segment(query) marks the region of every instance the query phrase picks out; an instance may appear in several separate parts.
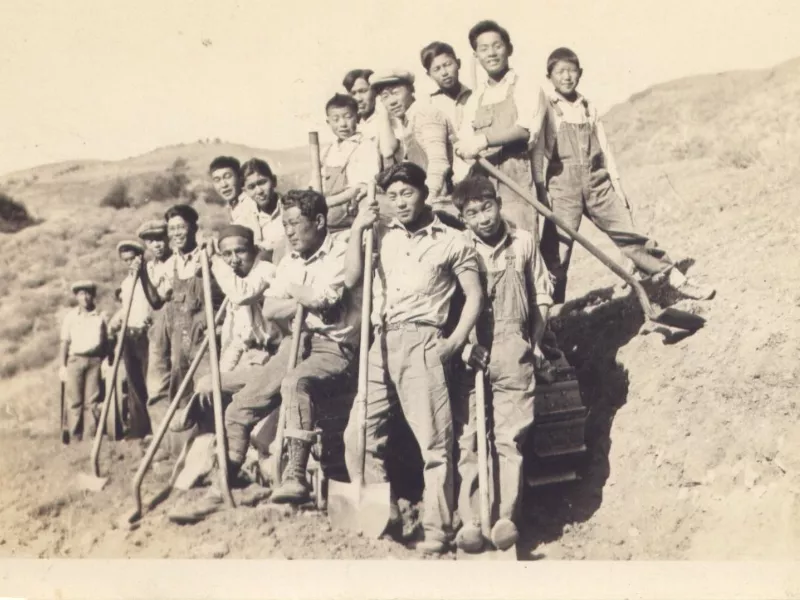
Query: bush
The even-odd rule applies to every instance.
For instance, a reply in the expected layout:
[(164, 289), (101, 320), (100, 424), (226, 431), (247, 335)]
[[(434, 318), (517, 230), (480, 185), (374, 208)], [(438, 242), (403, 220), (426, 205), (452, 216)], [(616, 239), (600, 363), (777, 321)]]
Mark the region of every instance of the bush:
[(187, 188), (187, 198), (190, 203), (198, 202), (202, 202), (209, 205), (227, 206), (227, 202), (218, 194), (212, 185), (202, 181), (193, 181)]
[(145, 188), (144, 197), (145, 201), (155, 201), (159, 202), (167, 200), (183, 198), (187, 196), (187, 191), (186, 189), (190, 182), (188, 175), (188, 164), (185, 158), (178, 157), (167, 170), (165, 174), (158, 174), (152, 182)]
[(129, 195), (127, 183), (121, 179), (117, 179), (106, 194), (101, 200), (100, 205), (104, 207), (110, 207), (116, 209), (128, 208), (133, 204)]
[(0, 192), (0, 232), (7, 233), (14, 233), (31, 225), (35, 224), (35, 220), (31, 217), (26, 208), (22, 203), (16, 201), (7, 194)]

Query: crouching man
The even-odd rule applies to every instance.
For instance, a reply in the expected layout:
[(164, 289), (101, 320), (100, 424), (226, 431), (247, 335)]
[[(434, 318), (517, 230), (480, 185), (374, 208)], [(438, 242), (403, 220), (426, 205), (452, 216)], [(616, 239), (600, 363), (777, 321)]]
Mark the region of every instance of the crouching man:
[[(552, 286), (534, 235), (501, 219), (501, 201), (491, 180), (483, 176), (470, 176), (455, 186), (453, 200), (468, 228), (464, 235), (477, 253), (482, 282), (489, 302), (476, 323), (476, 336), (482, 355), (489, 351), (488, 380), (491, 387), (490, 420), (493, 424), (497, 468), (489, 468), (497, 482), (489, 486), (494, 508), (492, 516), (497, 518), (491, 530), (491, 542), (501, 550), (509, 549), (517, 540), (518, 532), (515, 522), (522, 485), (522, 445), (534, 420), (534, 363), (541, 354), (538, 350), (551, 304)], [(458, 467), (461, 480), (458, 508), (463, 524), (456, 537), (456, 543), (463, 551), (480, 552), (484, 543), (479, 521), (478, 473), (474, 380), (469, 393), (469, 414), (458, 415), (458, 420), (465, 423), (459, 440), (460, 458)], [(455, 404), (466, 414), (465, 403), (460, 401)], [(495, 466), (491, 457), (488, 464)]]
[[(362, 206), (352, 227), (348, 250), (346, 285), (355, 292), (362, 278), (364, 251), (361, 234), (374, 225), (378, 263), (373, 288), (375, 338), (369, 351), (366, 436), (365, 483), (379, 483), (387, 480), (384, 462), (387, 449), (387, 423), (392, 407), (398, 403), (420, 447), (424, 463), (423, 524), (425, 539), (416, 546), (423, 553), (441, 553), (447, 551), (452, 536), (453, 490), (453, 425), (447, 378), (450, 360), (460, 355), (481, 309), (482, 295), (475, 252), (461, 233), (444, 225), (425, 203), (428, 194), (425, 171), (415, 164), (406, 162), (381, 172), (378, 182), (395, 210), (396, 217), (379, 223), (377, 202)], [(345, 454), (349, 474), (358, 472), (358, 413), (353, 410), (345, 434)], [(462, 287), (466, 300), (457, 325), (449, 337), (443, 337), (443, 330), (457, 285)], [(399, 511), (394, 504), (392, 520), (399, 520)]]

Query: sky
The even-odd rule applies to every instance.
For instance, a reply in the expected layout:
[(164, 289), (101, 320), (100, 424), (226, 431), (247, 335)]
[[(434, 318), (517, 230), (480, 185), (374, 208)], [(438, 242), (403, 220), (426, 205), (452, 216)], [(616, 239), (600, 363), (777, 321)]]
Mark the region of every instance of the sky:
[(603, 110), (654, 84), (695, 74), (768, 67), (800, 55), (800, 4), (792, 0), (564, 0), (552, 1), (401, 0), (393, 2), (359, 0), (241, 0), (2, 0), (0, 7), (0, 115), (0, 173), (45, 163), (84, 158), (120, 159), (167, 145), (212, 137), (272, 149), (306, 144), (308, 131), (318, 130), (323, 140), (332, 139), (324, 119), (324, 102), (341, 88), (341, 78), (350, 68), (407, 68), (416, 74), (418, 96), (433, 89), (419, 62), (419, 49), (434, 39), (451, 43), (468, 66), (471, 53), (467, 39), (468, 28), (481, 19), (493, 18), (509, 29), (515, 48), (511, 64), (525, 76), (543, 79), (547, 54), (557, 46), (567, 46), (579, 53), (584, 71), (581, 90)]

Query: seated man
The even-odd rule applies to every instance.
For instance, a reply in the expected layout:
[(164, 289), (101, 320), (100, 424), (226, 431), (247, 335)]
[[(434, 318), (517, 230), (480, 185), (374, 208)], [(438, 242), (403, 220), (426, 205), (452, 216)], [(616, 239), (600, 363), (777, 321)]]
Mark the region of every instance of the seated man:
[[(247, 382), (235, 392), (225, 411), (225, 419), (228, 453), (227, 468), (232, 477), (236, 475), (245, 459), (253, 427), (279, 405), (282, 395), (287, 403), (286, 436), (289, 442), (289, 461), (283, 476), (283, 485), (272, 494), (275, 501), (301, 503), (309, 499), (305, 470), (310, 451), (310, 406), (309, 389), (346, 373), (355, 354), (359, 333), (359, 314), (360, 298), (358, 294), (344, 295), (344, 258), (347, 239), (332, 237), (326, 229), (327, 206), (323, 195), (311, 190), (291, 190), (282, 199), (283, 222), (292, 251), (281, 261), (271, 286), (265, 294), (263, 313), (265, 319), (285, 321), (294, 316), (298, 303), (305, 307), (304, 333), (297, 368), (287, 375), (291, 338), (284, 339), (277, 352), (265, 365), (247, 370)], [(222, 504), (221, 492), (213, 486), (199, 505), (169, 518), (179, 522), (194, 522), (217, 510)]]

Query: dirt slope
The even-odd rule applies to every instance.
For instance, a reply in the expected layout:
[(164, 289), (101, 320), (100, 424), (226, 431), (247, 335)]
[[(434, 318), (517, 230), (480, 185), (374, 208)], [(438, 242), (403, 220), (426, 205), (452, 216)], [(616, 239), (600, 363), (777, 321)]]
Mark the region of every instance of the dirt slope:
[[(589, 425), (590, 464), (581, 483), (528, 493), (522, 555), (527, 558), (654, 559), (797, 558), (800, 554), (800, 423), (797, 418), (800, 341), (800, 271), (798, 246), (800, 173), (793, 158), (800, 150), (797, 129), (800, 60), (767, 71), (713, 75), (662, 84), (611, 110), (607, 118), (628, 193), (635, 205), (637, 222), (677, 259), (687, 259), (689, 274), (718, 288), (716, 300), (704, 303), (681, 303), (709, 319), (705, 330), (669, 346), (657, 334), (637, 335), (643, 319), (630, 298), (611, 299), (612, 276), (583, 251), (577, 250), (568, 294), (571, 302), (556, 325), (571, 362), (578, 368), (585, 400), (592, 410)], [(55, 369), (50, 365), (19, 372), (0, 384), (0, 466), (8, 481), (0, 495), (0, 556), (173, 556), (406, 558), (413, 555), (398, 545), (333, 534), (318, 514), (287, 517), (259, 508), (214, 516), (194, 529), (169, 525), (160, 506), (136, 532), (110, 528), (128, 505), (127, 485), (141, 450), (132, 444), (106, 445), (102, 465), (111, 472), (111, 485), (99, 495), (74, 491), (71, 476), (88, 465), (88, 446), (61, 449), (56, 440)], [(40, 245), (58, 229), (66, 239), (83, 232), (54, 209), (50, 222), (0, 240), (3, 258), (0, 275), (6, 281), (28, 280), (30, 265), (59, 260)], [(145, 213), (134, 212), (121, 222), (114, 211), (101, 211), (94, 227), (110, 229), (95, 252), (104, 252)], [(38, 332), (64, 297), (49, 289), (52, 298), (36, 309), (38, 286), (23, 288), (33, 330)], [(587, 223), (583, 230), (606, 250), (611, 246)], [(168, 474), (160, 472), (147, 481), (151, 495)], [(108, 281), (120, 273), (109, 263)]]

